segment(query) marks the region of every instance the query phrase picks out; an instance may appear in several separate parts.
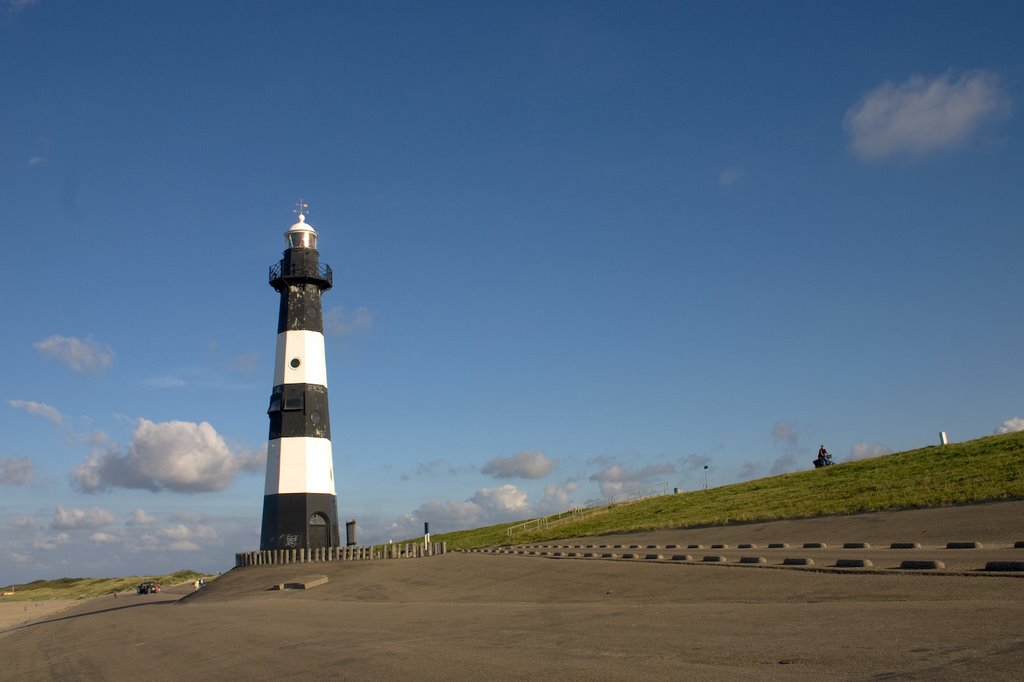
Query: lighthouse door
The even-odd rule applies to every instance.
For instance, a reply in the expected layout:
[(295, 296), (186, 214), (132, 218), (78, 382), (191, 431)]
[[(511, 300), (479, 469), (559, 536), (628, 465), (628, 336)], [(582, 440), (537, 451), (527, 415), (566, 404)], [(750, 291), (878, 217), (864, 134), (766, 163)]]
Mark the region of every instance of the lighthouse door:
[(309, 516), (308, 535), (307, 533), (308, 541), (310, 547), (326, 547), (330, 546), (330, 526), (326, 516), (319, 512)]

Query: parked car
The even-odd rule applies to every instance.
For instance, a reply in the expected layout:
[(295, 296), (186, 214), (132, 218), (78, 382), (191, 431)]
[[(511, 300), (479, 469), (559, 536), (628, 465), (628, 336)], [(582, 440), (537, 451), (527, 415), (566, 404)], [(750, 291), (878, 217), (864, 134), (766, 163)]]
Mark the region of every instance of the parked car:
[(138, 588), (138, 594), (153, 594), (161, 592), (161, 587), (157, 582), (148, 581), (140, 584)]

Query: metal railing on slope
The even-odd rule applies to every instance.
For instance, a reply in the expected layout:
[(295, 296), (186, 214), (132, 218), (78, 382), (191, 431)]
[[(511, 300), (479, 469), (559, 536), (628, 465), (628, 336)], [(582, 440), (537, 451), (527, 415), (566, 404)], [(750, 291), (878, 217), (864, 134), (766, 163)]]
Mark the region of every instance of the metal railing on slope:
[(590, 502), (585, 505), (574, 507), (563, 512), (530, 520), (510, 527), (506, 529), (507, 536), (511, 537), (529, 531), (553, 525), (578, 518), (597, 509), (624, 502), (633, 501), (668, 494), (668, 482), (662, 482), (622, 493), (606, 498)]

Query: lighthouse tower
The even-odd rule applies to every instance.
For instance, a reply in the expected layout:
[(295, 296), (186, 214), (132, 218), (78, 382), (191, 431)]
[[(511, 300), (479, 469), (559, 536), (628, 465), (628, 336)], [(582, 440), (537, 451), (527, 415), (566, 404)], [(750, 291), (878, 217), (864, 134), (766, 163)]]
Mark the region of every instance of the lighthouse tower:
[(299, 201), (297, 222), (284, 233), (288, 245), (281, 260), (270, 268), (269, 283), (280, 295), (274, 386), (268, 410), (270, 425), (261, 538), (261, 550), (339, 546), (340, 542), (330, 431), (321, 294), (332, 287), (333, 272), (329, 266), (320, 264), (317, 243), (318, 233), (305, 220), (307, 205)]

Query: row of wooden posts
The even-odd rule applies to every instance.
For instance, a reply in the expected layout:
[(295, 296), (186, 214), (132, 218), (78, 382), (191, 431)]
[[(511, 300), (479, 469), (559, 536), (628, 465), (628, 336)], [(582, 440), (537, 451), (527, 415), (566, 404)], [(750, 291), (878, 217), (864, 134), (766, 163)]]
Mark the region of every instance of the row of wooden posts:
[(444, 554), (447, 550), (447, 543), (442, 541), (430, 543), (419, 542), (407, 543), (391, 543), (383, 545), (369, 546), (297, 548), (236, 553), (236, 567), (301, 563), (406, 558), (417, 558)]

